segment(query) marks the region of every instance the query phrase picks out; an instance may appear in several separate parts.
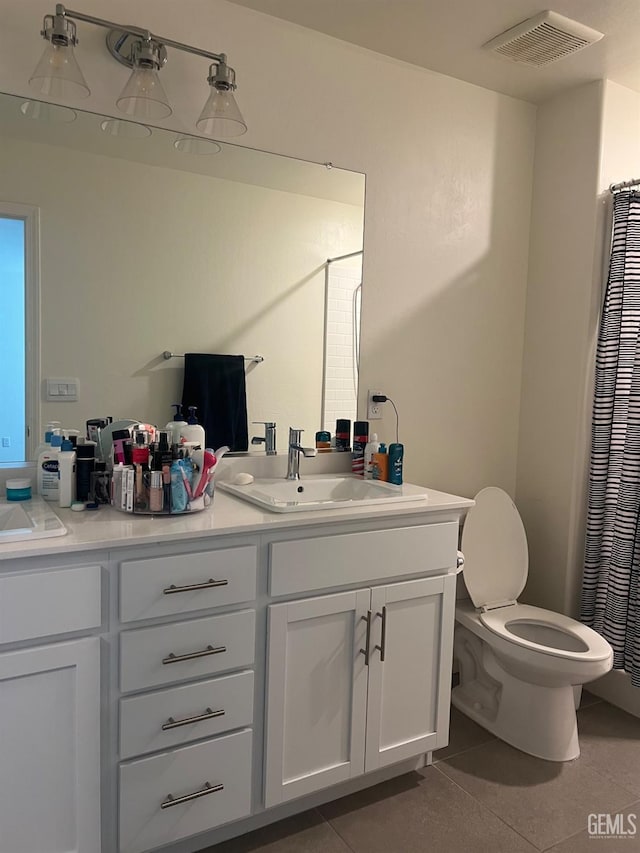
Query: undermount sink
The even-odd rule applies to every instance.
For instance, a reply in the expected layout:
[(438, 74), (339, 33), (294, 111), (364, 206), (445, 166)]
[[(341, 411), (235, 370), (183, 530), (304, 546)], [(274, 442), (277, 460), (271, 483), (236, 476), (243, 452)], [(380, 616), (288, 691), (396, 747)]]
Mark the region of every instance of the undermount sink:
[(0, 500), (0, 545), (7, 542), (21, 541), (53, 537), (64, 535), (67, 531), (61, 520), (42, 498), (35, 497), (28, 501), (15, 502)]
[(215, 486), (247, 501), (275, 512), (293, 512), (335, 508), (342, 509), (349, 505), (361, 506), (423, 500), (427, 498), (427, 492), (414, 487), (397, 486), (377, 481), (367, 480), (358, 477), (327, 475), (294, 480), (278, 479), (255, 479), (250, 485), (238, 485), (227, 482), (219, 482)]

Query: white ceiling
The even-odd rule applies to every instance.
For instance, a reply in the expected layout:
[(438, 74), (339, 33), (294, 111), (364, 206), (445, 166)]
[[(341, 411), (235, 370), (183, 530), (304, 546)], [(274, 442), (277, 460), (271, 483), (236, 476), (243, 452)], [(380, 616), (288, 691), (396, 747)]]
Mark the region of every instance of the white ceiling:
[[(562, 89), (600, 78), (606, 78), (640, 92), (640, 0), (552, 0), (550, 5), (543, 5), (547, 0), (398, 0), (230, 0), (238, 4), (318, 31), (389, 56), (497, 91), (538, 103)], [(494, 36), (545, 9), (550, 9), (604, 33), (603, 39), (574, 55), (542, 68), (530, 68), (514, 63), (483, 50), (482, 45)]]

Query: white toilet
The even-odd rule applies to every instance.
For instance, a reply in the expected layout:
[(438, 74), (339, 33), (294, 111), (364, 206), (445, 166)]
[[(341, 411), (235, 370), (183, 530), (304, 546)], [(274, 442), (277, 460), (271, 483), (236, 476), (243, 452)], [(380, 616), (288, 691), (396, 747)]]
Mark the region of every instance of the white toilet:
[(462, 535), (463, 575), (471, 600), (459, 600), (456, 609), (454, 655), (460, 669), (460, 683), (452, 692), (453, 705), (502, 740), (534, 756), (553, 761), (567, 761), (580, 756), (573, 688), (602, 676), (611, 669), (613, 653), (609, 643), (592, 629), (566, 616), (516, 602), (526, 583), (528, 571), (528, 550), (524, 526), (512, 499), (498, 487), (487, 487), (475, 496), (475, 505), (467, 515)]

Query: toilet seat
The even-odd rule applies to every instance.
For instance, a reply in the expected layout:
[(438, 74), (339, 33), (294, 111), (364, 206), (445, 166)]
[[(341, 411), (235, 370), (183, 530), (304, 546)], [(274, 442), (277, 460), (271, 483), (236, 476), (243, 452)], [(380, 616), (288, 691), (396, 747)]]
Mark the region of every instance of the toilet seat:
[[(477, 614), (480, 620), (490, 631), (513, 644), (560, 659), (597, 661), (609, 659), (611, 653), (610, 645), (602, 636), (588, 627), (567, 616), (555, 612), (524, 604), (516, 604)], [(552, 645), (540, 641), (547, 638)]]
[(475, 504), (468, 512), (462, 533), (461, 544), (465, 559), (463, 573), (466, 586), (475, 607), (484, 610), (515, 603), (525, 586), (528, 574), (528, 547), (523, 523), (511, 498), (502, 490), (496, 487), (485, 487), (474, 497)]
[(517, 598), (525, 587), (528, 573), (528, 547), (523, 523), (511, 498), (502, 490), (496, 487), (485, 487), (475, 497), (475, 505), (468, 513), (462, 536), (462, 548), (465, 558), (463, 573), (465, 583), (476, 611), (478, 621), (494, 634), (521, 648), (567, 661), (600, 661), (610, 658), (611, 649), (607, 641), (592, 629), (567, 616), (537, 607), (517, 603)]

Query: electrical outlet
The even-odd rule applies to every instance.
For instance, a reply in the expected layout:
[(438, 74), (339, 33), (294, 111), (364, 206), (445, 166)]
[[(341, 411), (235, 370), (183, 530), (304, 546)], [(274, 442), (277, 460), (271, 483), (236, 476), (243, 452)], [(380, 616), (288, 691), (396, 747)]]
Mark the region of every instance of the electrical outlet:
[(382, 394), (382, 392), (375, 390), (368, 390), (367, 409), (367, 420), (382, 419), (382, 414), (381, 403), (374, 402), (372, 398), (376, 395)]

